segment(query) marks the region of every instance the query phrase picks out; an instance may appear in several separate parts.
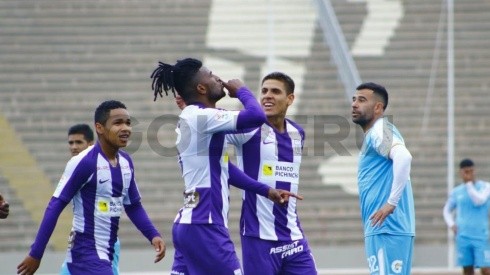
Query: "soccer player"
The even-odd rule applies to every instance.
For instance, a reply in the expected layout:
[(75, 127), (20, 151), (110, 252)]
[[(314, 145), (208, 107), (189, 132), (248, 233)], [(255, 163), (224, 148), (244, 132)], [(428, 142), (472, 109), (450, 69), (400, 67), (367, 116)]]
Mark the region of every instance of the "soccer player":
[(364, 229), (365, 243), (365, 248), (370, 274), (399, 274), (406, 275), (410, 274), (415, 232), (415, 214), (412, 188), (410, 178), (410, 173), (412, 156), (406, 147), (403, 138), (397, 128), (384, 117), (384, 112), (388, 104), (388, 93), (384, 87), (376, 83), (368, 82), (358, 86), (352, 102), (352, 120), (361, 127), (364, 133), (364, 138), (359, 158), (358, 177), (358, 184), (361, 216)]
[[(490, 247), (488, 239), (488, 235), (490, 200), (490, 183), (476, 179), (474, 162), (470, 159), (463, 159), (460, 163), (460, 175), (463, 182), (452, 190), (447, 200), (443, 210), (443, 215), (448, 227), (452, 229), (456, 237), (457, 259), (458, 265), (463, 267), (463, 274), (467, 275), (474, 274), (475, 267), (479, 267), (482, 275), (490, 275)], [(456, 220), (455, 222), (452, 213), (454, 209), (456, 213)]]
[(0, 192), (0, 219), (6, 219), (8, 217), (9, 213), (9, 204), (4, 198), (2, 194)]
[(70, 152), (72, 156), (76, 156), (82, 151), (94, 144), (94, 134), (92, 130), (89, 125), (85, 124), (77, 124), (70, 127), (68, 131), (68, 143)]
[[(263, 77), (259, 101), (267, 117), (267, 122), (260, 127), (248, 133), (227, 135), (228, 142), (236, 146), (237, 158), (237, 166), (252, 178), (265, 183), (274, 188), (278, 188), (297, 193), (299, 185), (299, 173), (305, 136), (303, 128), (285, 117), (288, 107), (294, 102), (294, 81), (286, 74), (279, 72), (273, 72)], [(296, 210), (296, 199), (291, 198), (285, 207), (276, 204), (252, 192), (244, 191), (240, 227), (244, 274), (317, 274), (314, 259), (302, 230)]]
[[(68, 131), (68, 143), (70, 152), (72, 156), (76, 156), (81, 152), (94, 144), (94, 134), (90, 126), (86, 124), (77, 124), (70, 127)], [(118, 266), (120, 255), (120, 241), (118, 237), (114, 245), (114, 252), (113, 256), (112, 265), (114, 275), (119, 275), (119, 264)], [(64, 261), (61, 267), (60, 275), (69, 275), (70, 273), (68, 269), (67, 263), (68, 262)]]
[[(293, 193), (282, 190), (277, 190), (250, 178), (227, 160), (225, 134), (236, 130), (259, 127), (267, 119), (251, 92), (241, 81), (236, 79), (224, 82), (203, 65), (201, 61), (191, 58), (186, 58), (173, 65), (160, 62), (152, 75), (153, 81), (154, 99), (171, 90), (175, 96), (177, 92), (184, 101), (186, 106), (180, 115), (176, 130), (178, 134), (177, 141), (178, 157), (185, 185), (184, 196), (184, 205), (177, 214), (172, 231), (175, 251), (172, 274), (194, 274), (237, 275), (242, 274), (241, 267), (228, 231), (227, 225), (229, 204), (229, 183), (243, 189), (252, 190), (279, 203), (285, 203)], [(215, 108), (216, 102), (225, 96), (224, 87), (228, 90), (230, 97), (237, 97), (245, 107), (240, 111), (228, 111)]]
[(127, 146), (131, 133), (131, 120), (124, 104), (118, 101), (110, 100), (100, 104), (95, 111), (95, 127), (98, 138), (97, 143), (74, 157), (69, 161), (54, 193), (47, 207), (35, 240), (28, 256), (17, 266), (17, 274), (33, 274), (38, 268), (45, 249), (60, 214), (70, 201), (73, 200), (73, 228), (70, 234), (69, 245), (66, 257), (69, 273), (75, 275), (80, 274), (113, 274), (111, 262), (114, 252), (114, 247), (117, 237), (120, 216), (123, 208), (130, 219), (150, 242), (156, 251), (155, 263), (161, 260), (165, 254), (165, 244), (159, 233), (150, 220), (141, 203), (141, 198), (136, 184), (132, 159), (127, 153), (118, 149)]

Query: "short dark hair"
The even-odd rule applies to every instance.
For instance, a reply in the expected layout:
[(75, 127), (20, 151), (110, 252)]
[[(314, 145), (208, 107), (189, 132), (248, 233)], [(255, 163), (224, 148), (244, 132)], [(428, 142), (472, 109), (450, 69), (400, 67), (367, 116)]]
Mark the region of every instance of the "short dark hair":
[(280, 81), (281, 82), (285, 84), (287, 94), (289, 94), (294, 93), (295, 85), (295, 84), (291, 77), (290, 77), (284, 73), (280, 72), (272, 72), (265, 76), (262, 80), (262, 84), (267, 80), (271, 79)]
[(466, 158), (461, 161), (459, 165), (460, 169), (466, 168), (468, 167), (472, 167), (474, 166), (474, 162), (470, 159)]
[(187, 58), (177, 61), (175, 65), (159, 62), (159, 66), (153, 71), (151, 78), (153, 78), (152, 87), (154, 94), (154, 102), (158, 96), (163, 97), (162, 90), (168, 97), (168, 91), (171, 90), (174, 96), (176, 92), (181, 96), (184, 102), (188, 103), (195, 97), (194, 89), (197, 85), (196, 80), (196, 76), (203, 65), (201, 61), (193, 58)]
[(68, 135), (78, 134), (82, 134), (87, 142), (93, 142), (94, 140), (94, 133), (90, 126), (87, 124), (76, 124), (72, 126), (71, 126), (68, 131)]
[(99, 123), (103, 125), (108, 121), (110, 111), (114, 109), (120, 109), (118, 108), (126, 109), (126, 107), (122, 102), (115, 100), (108, 100), (103, 102), (97, 107), (95, 111), (94, 118), (95, 123)]
[(367, 82), (359, 85), (356, 89), (357, 90), (368, 89), (373, 91), (374, 93), (375, 94), (381, 97), (384, 105), (383, 108), (385, 111), (388, 105), (388, 95), (387, 91), (385, 87), (379, 84), (372, 82)]

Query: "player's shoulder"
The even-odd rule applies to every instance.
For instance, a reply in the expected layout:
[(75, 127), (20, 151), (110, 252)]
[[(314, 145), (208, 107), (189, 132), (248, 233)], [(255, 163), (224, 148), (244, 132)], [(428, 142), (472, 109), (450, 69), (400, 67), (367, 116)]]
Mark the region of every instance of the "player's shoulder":
[(120, 149), (119, 152), (120, 156), (121, 156), (129, 162), (132, 163), (132, 159), (130, 155), (127, 151)]
[(490, 182), (485, 181), (481, 180), (477, 180), (476, 183), (481, 185), (487, 188), (490, 188)]
[(465, 184), (463, 183), (461, 183), (459, 184), (452, 189), (452, 193), (456, 193), (466, 190)]
[[(223, 109), (215, 108), (205, 107), (201, 105), (190, 105), (185, 108), (181, 113), (179, 117), (188, 121), (197, 120), (199, 123), (208, 121), (212, 120), (221, 121), (233, 119), (233, 115), (239, 111), (231, 111)], [(200, 120), (205, 119), (205, 121)]]
[(89, 160), (95, 156), (94, 153), (96, 151), (95, 149), (95, 145), (91, 145), (77, 155), (72, 157), (69, 161), (69, 163), (80, 163), (80, 162)]
[(303, 130), (302, 126), (295, 122), (287, 118), (286, 119), (286, 123), (297, 129), (299, 132), (304, 133), (304, 128)]

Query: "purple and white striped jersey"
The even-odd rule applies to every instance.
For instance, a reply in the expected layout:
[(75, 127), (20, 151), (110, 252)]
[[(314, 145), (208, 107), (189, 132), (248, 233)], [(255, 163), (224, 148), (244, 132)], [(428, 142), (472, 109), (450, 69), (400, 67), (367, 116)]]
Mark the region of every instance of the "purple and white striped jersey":
[[(267, 123), (248, 133), (226, 135), (227, 142), (236, 146), (237, 166), (249, 176), (274, 188), (286, 190), (294, 193), (298, 193), (300, 163), (301, 163), (303, 145), (305, 137), (304, 130), (298, 125), (286, 118), (286, 131), (282, 133), (277, 132)], [(266, 198), (244, 190), (242, 212), (240, 222), (240, 230), (242, 235), (256, 237), (266, 240), (292, 241), (304, 238), (299, 219), (296, 212), (296, 198), (290, 198), (287, 207), (279, 206)]]
[(73, 220), (72, 231), (70, 235), (66, 260), (69, 270), (72, 263), (82, 264), (90, 262), (102, 270), (91, 270), (95, 273), (106, 272), (107, 266), (99, 263), (103, 261), (113, 261), (114, 245), (116, 241), (120, 218), (123, 208), (130, 219), (150, 242), (156, 237), (160, 237), (158, 230), (154, 227), (142, 205), (140, 195), (134, 177), (134, 167), (130, 156), (122, 151), (118, 151), (117, 158), (117, 165), (112, 167), (102, 151), (99, 142), (97, 144), (88, 148), (70, 160), (46, 209), (34, 242), (29, 253), (31, 257), (41, 260), (50, 237), (54, 230), (59, 216), (65, 207), (72, 201), (73, 205)]
[(226, 133), (232, 133), (242, 129), (254, 128), (263, 124), (266, 120), (265, 114), (249, 89), (245, 86), (238, 89), (236, 95), (245, 108), (240, 111), (230, 111), (213, 108), (206, 108), (200, 104), (188, 105), (182, 112), (176, 129), (177, 135), (177, 145), (179, 162), (181, 166), (185, 187), (184, 192), (184, 205), (179, 211), (174, 221), (175, 223), (190, 224), (215, 224), (227, 227), (229, 204), (229, 188), (228, 181), (229, 177), (228, 156), (226, 151), (227, 145), (225, 138)]
[(185, 186), (184, 195), (184, 206), (180, 209), (174, 222), (186, 224), (215, 224), (227, 226), (227, 218), (229, 206), (228, 165), (228, 159), (226, 152), (225, 131), (236, 131), (238, 111), (229, 111), (212, 108), (206, 108), (196, 105), (189, 105), (182, 111), (176, 130), (178, 135), (176, 143)]
[(72, 199), (74, 217), (66, 261), (71, 263), (73, 259), (80, 261), (92, 259), (112, 260), (119, 224), (119, 220), (124, 207), (131, 204), (140, 203), (140, 195), (134, 179), (134, 166), (128, 154), (119, 150), (118, 157), (118, 163), (117, 167), (112, 167), (102, 151), (98, 142), (71, 159), (68, 163), (55, 191), (53, 197), (58, 198), (67, 203)]

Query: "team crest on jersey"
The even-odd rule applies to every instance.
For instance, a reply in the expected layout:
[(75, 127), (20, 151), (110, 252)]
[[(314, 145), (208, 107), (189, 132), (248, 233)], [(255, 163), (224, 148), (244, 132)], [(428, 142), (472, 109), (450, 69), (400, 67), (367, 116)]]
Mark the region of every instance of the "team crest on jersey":
[(402, 272), (403, 262), (402, 260), (396, 260), (392, 262), (391, 266), (391, 270), (395, 273), (397, 273), (397, 274)]

